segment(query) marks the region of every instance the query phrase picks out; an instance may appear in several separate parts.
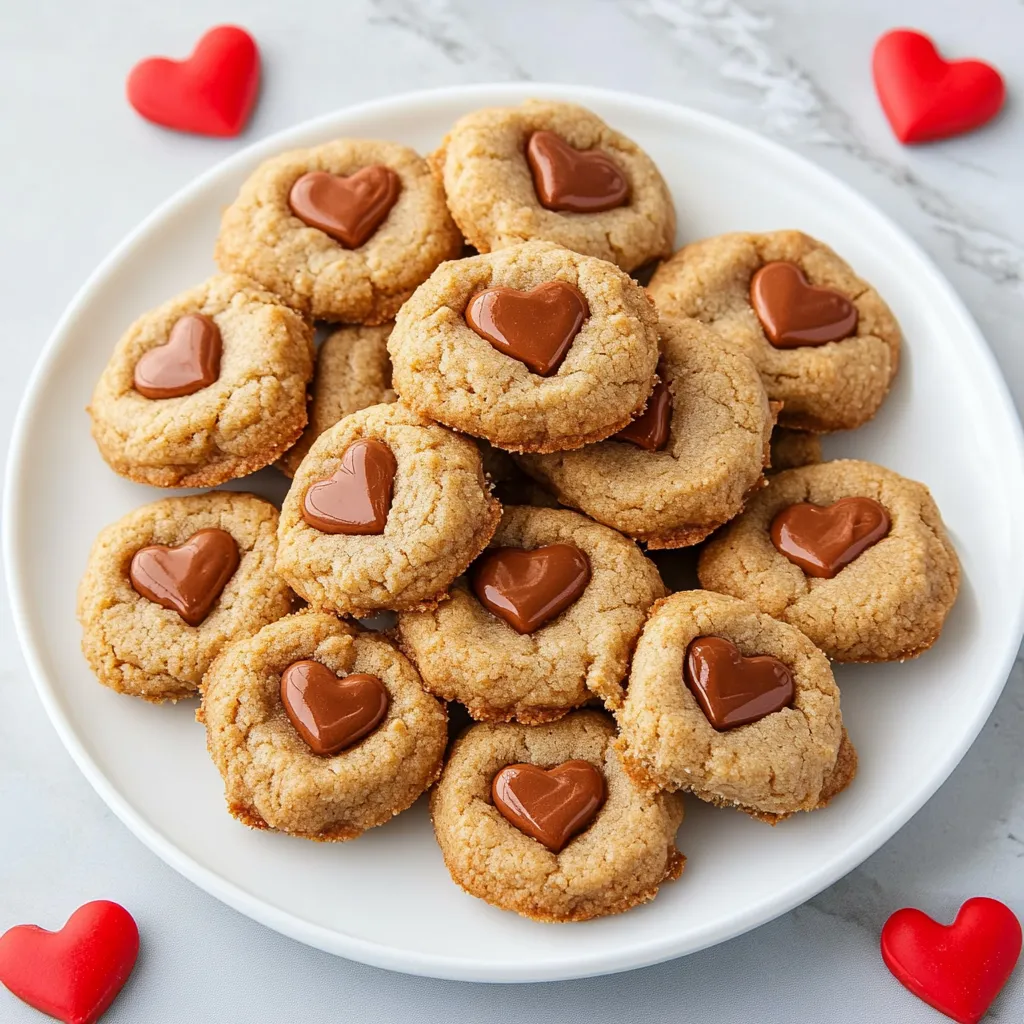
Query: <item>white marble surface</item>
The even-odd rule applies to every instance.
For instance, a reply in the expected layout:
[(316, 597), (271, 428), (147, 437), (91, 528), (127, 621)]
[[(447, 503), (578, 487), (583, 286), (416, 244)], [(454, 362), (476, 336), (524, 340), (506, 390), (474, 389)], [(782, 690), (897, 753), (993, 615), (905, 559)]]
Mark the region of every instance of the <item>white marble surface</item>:
[[(990, 341), (1019, 404), (1024, 402), (1020, 323), (1024, 309), (1024, 180), (1021, 176), (1024, 2), (1015, 0), (610, 0), (231, 0), (141, 4), (130, 0), (69, 0), (51, 4), (6, 4), (0, 10), (0, 91), (4, 188), (0, 274), (5, 302), (4, 372), (0, 376), (0, 434), (6, 438), (29, 371), (59, 313), (101, 257), (153, 207), (200, 172), (244, 144), (316, 114), (395, 92), (445, 84), (509, 79), (569, 81), (625, 89), (693, 105), (763, 132), (824, 165), (873, 199), (929, 251), (966, 300)], [(1024, 732), (1024, 671), (1019, 663), (988, 725), (949, 782), (905, 828), (867, 863), (810, 903), (752, 934), (682, 960), (612, 978), (502, 989), (408, 978), (352, 964), (297, 945), (228, 910), (167, 869), (118, 823), (79, 775), (44, 716), (21, 661), (5, 599), (0, 627), (0, 927), (27, 920), (55, 928), (81, 902), (102, 896), (122, 901), (139, 919), (144, 942), (139, 968), (106, 1019), (113, 1022), (354, 1020), (589, 1022), (626, 1020), (926, 1022), (941, 1018), (899, 987), (879, 962), (876, 935), (887, 914), (901, 905), (916, 905), (948, 920), (962, 900), (977, 893), (999, 896), (1024, 917), (1024, 761), (1017, 752)], [(889, 133), (870, 86), (869, 49), (879, 32), (900, 24), (929, 30), (953, 55), (984, 55), (1007, 74), (1011, 100), (1000, 121), (975, 135), (924, 149), (902, 149)], [(185, 54), (207, 26), (235, 20), (255, 34), (264, 54), (264, 90), (255, 116), (242, 139), (218, 141), (165, 133), (140, 121), (122, 99), (129, 66), (149, 53)], [(1009, 1022), (1024, 1019), (1024, 974), (1019, 970), (988, 1018)], [(0, 1020), (14, 1024), (40, 1019), (0, 988)]]

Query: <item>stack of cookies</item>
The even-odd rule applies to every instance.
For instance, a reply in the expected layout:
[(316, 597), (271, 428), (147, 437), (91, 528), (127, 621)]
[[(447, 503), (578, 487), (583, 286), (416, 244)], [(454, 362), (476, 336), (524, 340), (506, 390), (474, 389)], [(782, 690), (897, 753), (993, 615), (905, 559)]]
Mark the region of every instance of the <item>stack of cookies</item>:
[[(928, 489), (876, 464), (821, 460), (818, 434), (861, 426), (881, 407), (898, 367), (901, 332), (883, 299), (826, 245), (796, 231), (718, 236), (674, 250), (676, 227), (672, 197), (651, 157), (592, 113), (567, 103), (534, 102), (466, 115), (427, 160), (397, 144), (348, 139), (281, 155), (257, 168), (224, 214), (215, 254), (221, 273), (139, 318), (118, 343), (90, 403), (93, 433), (105, 461), (128, 479), (162, 488), (211, 488), (274, 464), (292, 480), (282, 507), (234, 489), (171, 497), (145, 505), (103, 531), (93, 549), (78, 598), (84, 653), (101, 683), (157, 703), (198, 695), (210, 753), (224, 780), (228, 811), (245, 824), (315, 840), (347, 840), (388, 821), (429, 790), (434, 829), (452, 878), (470, 894), (532, 918), (563, 922), (616, 913), (648, 900), (683, 868), (675, 843), (685, 794), (771, 822), (822, 807), (852, 782), (858, 765), (830, 662), (913, 658), (934, 644), (957, 594), (960, 567)], [(648, 551), (698, 546), (699, 588), (670, 593)], [(474, 721), (450, 738), (449, 710)], [(316, 349), (314, 324), (332, 324)]]

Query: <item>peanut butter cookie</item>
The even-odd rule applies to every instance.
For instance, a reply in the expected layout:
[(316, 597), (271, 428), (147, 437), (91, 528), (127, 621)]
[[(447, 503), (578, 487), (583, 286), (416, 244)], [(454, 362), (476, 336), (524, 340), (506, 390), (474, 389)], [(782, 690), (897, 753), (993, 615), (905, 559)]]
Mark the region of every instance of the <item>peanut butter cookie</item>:
[(554, 720), (597, 696), (609, 707), (619, 707), (630, 654), (651, 605), (666, 593), (657, 571), (632, 541), (571, 511), (525, 507), (507, 507), (489, 546), (452, 590), (451, 598), (432, 610), (400, 613), (399, 630), (402, 646), (418, 666), (427, 688), (438, 696), (463, 703), (475, 719), (491, 721), (515, 720), (530, 724)]
[(657, 353), (657, 316), (643, 289), (613, 265), (543, 242), (532, 242), (441, 266), (402, 308), (388, 343), (394, 367), (394, 387), (406, 404), (443, 423), (508, 450), (546, 452), (576, 448), (604, 438), (625, 426), (643, 407), (653, 387)]
[(440, 774), (447, 736), (444, 706), (424, 692), (414, 667), (382, 636), (359, 632), (326, 613), (304, 612), (289, 616), (228, 647), (214, 663), (204, 681), (200, 719), (206, 723), (208, 749), (223, 778), (229, 813), (250, 827), (272, 829), (319, 841), (348, 841), (408, 808)]
[(882, 297), (825, 244), (795, 230), (760, 234), (734, 232), (687, 245), (659, 267), (647, 289), (662, 315), (694, 317), (710, 326), (730, 345), (752, 359), (759, 371), (770, 399), (784, 403), (779, 420), (782, 426), (817, 432), (856, 428), (872, 418), (886, 396), (898, 367), (901, 335), (897, 322)]
[(141, 316), (121, 338), (94, 391), (89, 409), (94, 437), (105, 460), (119, 474), (137, 482), (163, 487), (207, 487), (247, 475), (273, 462), (298, 439), (306, 423), (306, 386), (313, 373), (312, 325), (278, 298), (239, 275), (218, 275)]
[(772, 433), (770, 443), (770, 471), (775, 472), (798, 467), (822, 462), (822, 450), (819, 436), (809, 432), (789, 429), (777, 426)]
[(412, 292), (442, 261), (458, 257), (463, 241), (446, 208), (443, 192), (423, 159), (411, 149), (389, 142), (343, 139), (312, 148), (284, 153), (261, 164), (243, 185), (236, 201), (224, 212), (215, 255), (221, 269), (245, 273), (283, 297), (293, 307), (317, 319), (377, 325), (392, 318)]
[(556, 922), (579, 921), (622, 912), (654, 898), (661, 883), (678, 877), (685, 861), (675, 846), (675, 835), (683, 817), (683, 802), (677, 795), (647, 791), (636, 785), (624, 770), (614, 742), (615, 728), (607, 715), (580, 710), (553, 724), (531, 727), (516, 724), (474, 725), (457, 740), (430, 801), (435, 833), (453, 880), (471, 895), (535, 920)]
[(771, 486), (751, 501), (745, 512), (703, 549), (698, 569), (702, 586), (753, 602), (764, 612), (797, 627), (836, 661), (894, 661), (917, 656), (936, 641), (959, 590), (960, 566), (928, 488), (880, 466), (856, 460), (839, 460), (782, 472), (772, 478)]

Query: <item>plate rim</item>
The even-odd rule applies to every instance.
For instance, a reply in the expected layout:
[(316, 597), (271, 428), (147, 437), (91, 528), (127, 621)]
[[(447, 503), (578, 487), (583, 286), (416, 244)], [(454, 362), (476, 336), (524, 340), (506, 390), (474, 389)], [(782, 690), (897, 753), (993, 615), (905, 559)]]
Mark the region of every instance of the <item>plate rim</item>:
[(976, 739), (1003, 690), (1024, 633), (1024, 587), (1020, 593), (1011, 637), (1000, 660), (1001, 685), (995, 685), (926, 787), (879, 820), (839, 857), (786, 894), (762, 901), (738, 924), (720, 927), (693, 944), (669, 936), (634, 943), (626, 950), (561, 957), (552, 965), (495, 965), (444, 955), (402, 950), (309, 922), (264, 900), (185, 854), (139, 811), (132, 807), (94, 761), (68, 719), (44, 669), (36, 626), (30, 621), (24, 581), (27, 574), (18, 542), (24, 528), (20, 485), (29, 455), (28, 424), (60, 357), (62, 339), (101, 282), (119, 267), (154, 228), (222, 175), (295, 144), (296, 137), (327, 127), (340, 116), (409, 115), (417, 108), (451, 100), (471, 99), (478, 105), (521, 101), (531, 95), (588, 103), (612, 102), (646, 108), (646, 112), (692, 123), (819, 177), (877, 226), (886, 229), (917, 257), (921, 270), (944, 295), (957, 319), (956, 329), (972, 341), (977, 369), (1011, 427), (1005, 453), (1016, 467), (1016, 490), (1024, 496), (1024, 434), (1009, 388), (982, 333), (960, 297), (931, 258), (905, 230), (869, 200), (819, 164), (753, 130), (692, 107), (625, 91), (562, 83), (518, 82), (469, 84), (406, 92), (341, 108), (273, 133), (222, 159), (162, 202), (115, 246), (86, 279), (55, 325), (29, 378), (12, 427), (3, 498), (3, 558), (15, 634), (39, 698), (64, 747), (100, 798), (136, 837), (170, 867), (228, 906), (284, 935), (327, 952), (381, 968), (447, 980), (524, 983), (574, 979), (634, 969), (686, 955), (752, 930), (802, 904), (852, 870), (878, 849), (938, 791)]

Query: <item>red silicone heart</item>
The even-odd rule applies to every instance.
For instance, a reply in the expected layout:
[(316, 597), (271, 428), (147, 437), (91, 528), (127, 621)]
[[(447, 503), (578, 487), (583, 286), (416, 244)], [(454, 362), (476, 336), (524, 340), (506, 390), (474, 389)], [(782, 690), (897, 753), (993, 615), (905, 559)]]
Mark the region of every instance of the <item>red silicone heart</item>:
[(260, 73), (259, 51), (253, 38), (244, 30), (235, 26), (219, 26), (208, 31), (200, 40), (191, 56), (185, 62), (159, 57), (146, 59), (137, 64), (128, 75), (127, 88), (129, 103), (147, 120), (176, 130), (214, 136), (235, 136), (243, 129), (257, 97)]
[(131, 915), (116, 903), (101, 900), (87, 903), (76, 911), (60, 931), (50, 932), (33, 925), (18, 925), (0, 936), (0, 981), (22, 1001), (67, 1024), (93, 1024), (105, 1012), (125, 983), (135, 964), (139, 948), (139, 932)]
[(900, 29), (885, 33), (876, 44), (873, 56), (873, 72), (876, 90), (885, 113), (898, 139), (905, 143), (925, 142), (960, 134), (981, 126), (996, 115), (1005, 100), (1005, 86), (1002, 76), (995, 68), (979, 60), (947, 61), (940, 55), (931, 39), (916, 31)]
[(1011, 910), (998, 900), (975, 896), (964, 903), (952, 925), (944, 926), (917, 909), (902, 909), (893, 914), (884, 925), (881, 935), (881, 952), (886, 965), (901, 983), (922, 1000), (961, 1024), (977, 1024), (1010, 976), (1021, 952), (1022, 932), (1020, 924)]

